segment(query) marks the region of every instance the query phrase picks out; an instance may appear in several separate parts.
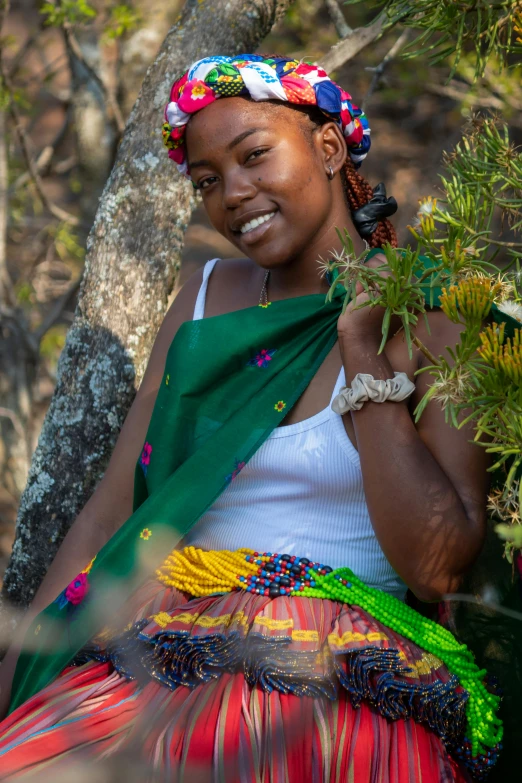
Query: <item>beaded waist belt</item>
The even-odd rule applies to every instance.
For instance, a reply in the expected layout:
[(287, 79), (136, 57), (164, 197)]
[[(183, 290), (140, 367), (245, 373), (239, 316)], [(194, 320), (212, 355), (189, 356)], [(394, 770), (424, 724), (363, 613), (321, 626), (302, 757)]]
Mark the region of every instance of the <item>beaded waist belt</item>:
[(466, 707), (466, 743), (468, 760), (481, 758), (479, 765), (486, 768), (492, 763), (502, 737), (502, 723), (497, 714), (500, 697), (488, 691), (484, 683), (485, 671), (478, 668), (470, 650), (456, 640), (449, 630), (424, 617), (392, 595), (367, 586), (348, 568), (334, 569), (301, 557), (285, 554), (261, 553), (248, 549), (233, 551), (205, 551), (191, 547), (172, 553), (156, 573), (158, 581), (194, 596), (205, 596), (237, 590), (242, 590), (276, 599), (280, 596), (299, 596), (332, 600), (360, 607), (384, 625), (413, 642), (442, 661), (451, 674), (455, 675), (468, 696)]

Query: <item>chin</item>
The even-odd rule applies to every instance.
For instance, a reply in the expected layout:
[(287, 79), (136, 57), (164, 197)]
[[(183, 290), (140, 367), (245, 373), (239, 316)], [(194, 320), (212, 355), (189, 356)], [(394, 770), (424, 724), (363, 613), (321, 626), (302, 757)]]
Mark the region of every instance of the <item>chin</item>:
[(246, 254), (256, 263), (266, 269), (270, 269), (280, 267), (292, 262), (298, 255), (304, 251), (304, 248), (289, 247), (288, 245), (282, 246), (272, 242), (263, 246), (246, 248)]

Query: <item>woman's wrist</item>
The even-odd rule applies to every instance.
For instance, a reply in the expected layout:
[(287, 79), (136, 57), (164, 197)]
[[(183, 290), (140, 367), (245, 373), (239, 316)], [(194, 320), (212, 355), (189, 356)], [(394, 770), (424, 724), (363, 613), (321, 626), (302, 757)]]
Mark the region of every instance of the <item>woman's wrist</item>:
[(356, 338), (351, 335), (339, 334), (339, 345), (345, 371), (346, 384), (350, 383), (357, 373), (366, 373), (372, 375), (375, 380), (386, 380), (394, 377), (393, 369), (385, 354), (378, 354), (380, 344), (374, 338), (366, 336)]

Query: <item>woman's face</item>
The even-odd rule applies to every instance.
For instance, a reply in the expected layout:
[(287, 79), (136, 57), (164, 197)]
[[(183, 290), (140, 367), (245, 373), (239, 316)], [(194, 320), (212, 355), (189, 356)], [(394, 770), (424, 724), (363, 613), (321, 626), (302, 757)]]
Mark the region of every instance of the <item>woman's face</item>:
[(329, 164), (337, 172), (347, 154), (343, 138), (333, 122), (316, 129), (308, 116), (281, 106), (237, 98), (226, 98), (214, 102), (193, 116), (187, 128), (187, 149), (189, 166), (193, 182), (200, 189), (211, 224), (246, 256), (265, 268), (280, 266), (296, 259), (311, 257), (315, 260), (334, 246), (335, 226), (345, 224), (348, 213), (339, 176), (332, 181), (328, 178)]

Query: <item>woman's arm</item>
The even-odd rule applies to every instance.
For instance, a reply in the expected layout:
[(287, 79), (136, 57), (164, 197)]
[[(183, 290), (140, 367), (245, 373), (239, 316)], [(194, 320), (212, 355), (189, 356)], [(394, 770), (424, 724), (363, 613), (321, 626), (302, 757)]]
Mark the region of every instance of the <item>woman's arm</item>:
[(158, 391), (163, 375), (167, 352), (174, 336), (183, 322), (192, 319), (194, 306), (202, 277), (201, 268), (184, 285), (166, 315), (156, 337), (144, 377), (124, 423), (103, 478), (67, 533), (30, 607), (20, 622), (13, 642), (2, 664), (0, 683), (0, 702), (4, 702), (6, 694), (26, 630), (37, 614), (53, 601), (64, 588), (89, 562), (110, 538), (132, 514), (134, 471), (147, 431)]
[[(456, 591), (465, 572), (477, 557), (485, 537), (485, 514), (488, 483), (488, 457), (483, 448), (469, 442), (473, 436), (471, 426), (458, 430), (445, 423), (443, 411), (437, 402), (429, 402), (417, 426), (413, 422), (407, 402), (369, 403), (351, 413), (361, 462), (365, 494), (372, 523), (379, 542), (389, 562), (414, 593), (423, 601), (439, 600), (444, 593)], [(357, 372), (369, 373), (377, 379), (393, 378), (393, 368), (385, 355), (377, 355), (381, 335), (372, 324), (381, 308), (365, 309), (350, 313), (359, 319), (359, 328), (343, 317), (339, 340), (348, 385)], [(458, 344), (461, 327), (452, 323), (440, 312), (429, 313), (431, 337), (421, 324), (417, 334), (435, 356), (446, 353), (444, 347)], [(417, 388), (412, 401), (415, 406), (427, 390), (430, 380), (429, 374), (421, 374), (416, 381)], [(427, 362), (422, 356), (421, 365)]]

